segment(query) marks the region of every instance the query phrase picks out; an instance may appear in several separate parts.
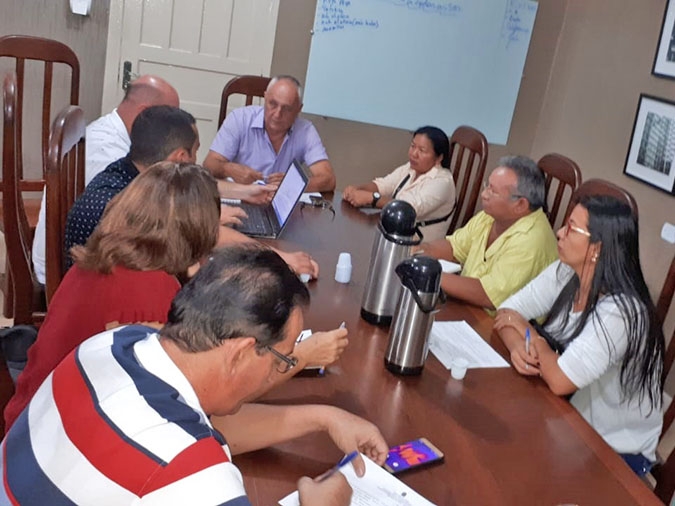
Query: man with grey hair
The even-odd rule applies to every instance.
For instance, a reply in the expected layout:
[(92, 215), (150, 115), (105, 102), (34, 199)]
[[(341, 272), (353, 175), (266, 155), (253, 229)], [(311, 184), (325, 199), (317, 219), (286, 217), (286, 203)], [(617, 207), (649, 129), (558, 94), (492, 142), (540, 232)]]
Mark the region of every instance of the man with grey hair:
[(296, 77), (281, 75), (272, 78), (265, 92), (264, 106), (247, 106), (233, 111), (227, 115), (212, 144), (203, 165), (217, 178), (231, 178), (237, 182), (246, 184), (261, 180), (274, 184), (279, 183), (294, 158), (310, 167), (310, 178), (307, 191), (334, 191), (336, 182), (334, 172), (317, 131), (310, 121), (298, 117), (302, 107), (302, 88)]
[(490, 175), (481, 194), (482, 211), (477, 214), (463, 227), (444, 239), (421, 245), (421, 250), (434, 257), (456, 262), (462, 265), (461, 275), (443, 273), (441, 286), (448, 295), (485, 308), (491, 312), (511, 295), (520, 289), (557, 258), (557, 242), (544, 210), (546, 205), (544, 175), (533, 160), (522, 156), (508, 156), (500, 159), (497, 166)]
[[(307, 288), (274, 252), (256, 245), (224, 248), (216, 252), (174, 298), (165, 326), (158, 332), (146, 326), (132, 325), (105, 331), (85, 341), (56, 367), (9, 430), (0, 446), (0, 470), (6, 478), (0, 489), (0, 504), (31, 504), (136, 504), (250, 506), (241, 475), (231, 456), (275, 445), (315, 432), (325, 432), (344, 453), (358, 450), (380, 465), (386, 460), (388, 446), (375, 425), (344, 410), (326, 405), (274, 405), (253, 403), (298, 364), (293, 354), (296, 338), (303, 327), (302, 307), (310, 301)], [(350, 504), (351, 489), (341, 472), (319, 479), (299, 478), (299, 503), (306, 505), (345, 506)], [(353, 462), (356, 475), (363, 476), (366, 464), (359, 455)]]

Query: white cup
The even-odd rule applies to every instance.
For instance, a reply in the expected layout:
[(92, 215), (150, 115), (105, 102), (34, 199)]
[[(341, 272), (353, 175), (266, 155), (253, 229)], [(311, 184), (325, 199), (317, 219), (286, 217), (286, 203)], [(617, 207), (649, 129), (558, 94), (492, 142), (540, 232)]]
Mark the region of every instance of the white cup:
[(351, 257), (350, 253), (346, 252), (341, 252), (336, 266), (335, 277), (335, 281), (342, 283), (349, 283), (351, 276), (352, 268)]
[(459, 380), (464, 379), (468, 366), (468, 361), (464, 358), (458, 357), (453, 360), (451, 366), (451, 374), (452, 378)]

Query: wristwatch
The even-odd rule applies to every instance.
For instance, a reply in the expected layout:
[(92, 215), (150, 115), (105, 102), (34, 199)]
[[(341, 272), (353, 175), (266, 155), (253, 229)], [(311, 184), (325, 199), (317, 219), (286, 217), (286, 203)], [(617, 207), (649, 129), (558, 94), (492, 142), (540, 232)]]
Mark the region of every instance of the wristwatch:
[(376, 191), (372, 193), (373, 199), (371, 205), (372, 208), (375, 208), (377, 203), (381, 197), (381, 194), (378, 192)]

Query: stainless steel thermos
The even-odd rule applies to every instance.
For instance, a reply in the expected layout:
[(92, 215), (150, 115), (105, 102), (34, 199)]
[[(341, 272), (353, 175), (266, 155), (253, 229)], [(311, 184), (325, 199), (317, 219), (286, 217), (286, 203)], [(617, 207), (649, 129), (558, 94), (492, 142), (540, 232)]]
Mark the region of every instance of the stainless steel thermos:
[(393, 200), (382, 208), (380, 219), (372, 249), (368, 273), (366, 280), (361, 312), (362, 318), (370, 323), (380, 325), (388, 325), (392, 319), (401, 288), (401, 284), (393, 271), (401, 261), (410, 256), (411, 247), (420, 243), (423, 237), (416, 225), (416, 213), (411, 204), (401, 200)]
[(400, 279), (402, 289), (390, 329), (388, 346), (385, 355), (385, 366), (393, 373), (408, 375), (420, 374), (427, 356), (429, 335), (435, 316), (440, 290), (440, 283), (442, 271), (441, 265), (437, 260), (424, 256), (416, 256), (403, 261), (396, 267), (395, 272)]

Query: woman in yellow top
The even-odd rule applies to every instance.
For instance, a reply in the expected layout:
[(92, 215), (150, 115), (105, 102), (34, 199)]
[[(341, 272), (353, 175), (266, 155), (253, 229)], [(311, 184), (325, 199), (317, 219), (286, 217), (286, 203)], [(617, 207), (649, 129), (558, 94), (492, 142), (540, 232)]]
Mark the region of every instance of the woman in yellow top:
[(357, 186), (347, 186), (343, 193), (343, 199), (356, 207), (374, 207), (381, 208), (394, 198), (409, 202), (414, 207), (425, 241), (433, 240), (445, 237), (455, 205), (455, 187), (453, 177), (450, 170), (449, 141), (447, 136), (441, 129), (431, 126), (424, 126), (415, 131), (408, 153), (409, 161), (386, 176), (377, 178), (370, 182)]

